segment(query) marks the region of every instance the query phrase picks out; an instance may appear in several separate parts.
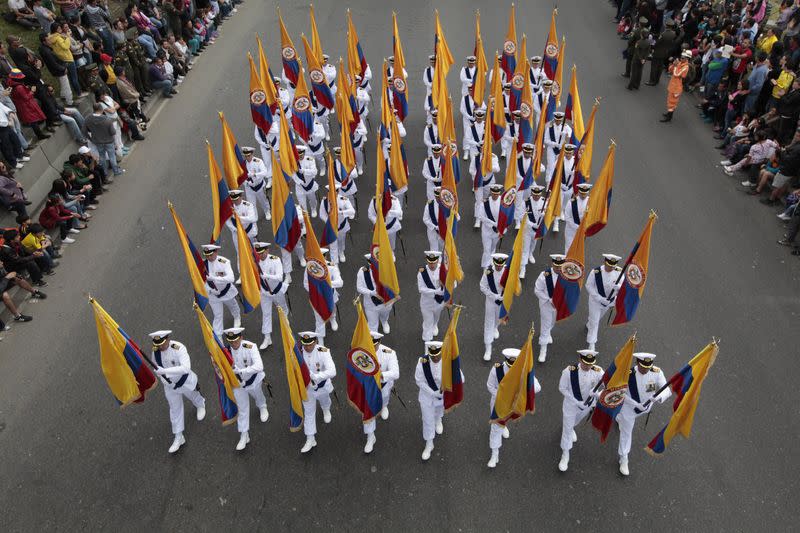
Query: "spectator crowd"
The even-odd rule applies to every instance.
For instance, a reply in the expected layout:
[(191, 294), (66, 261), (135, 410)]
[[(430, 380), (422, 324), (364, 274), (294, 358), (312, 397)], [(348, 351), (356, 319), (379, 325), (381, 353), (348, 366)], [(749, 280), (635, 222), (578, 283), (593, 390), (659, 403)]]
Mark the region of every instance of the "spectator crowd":
[(690, 57), (689, 70), (683, 81), (684, 91), (697, 93), (701, 98), (696, 105), (701, 117), (711, 128), (723, 155), (720, 165), (725, 174), (742, 178), (740, 189), (769, 206), (781, 206), (777, 215), (786, 230), (778, 244), (792, 248), (792, 255), (800, 256), (800, 242), (796, 239), (800, 225), (800, 131), (798, 125), (800, 104), (800, 0), (612, 0), (617, 8), (615, 20), (618, 34), (629, 43), (623, 54), (627, 62), (624, 76), (632, 78), (628, 89), (638, 89), (645, 61), (650, 60), (650, 74), (646, 85), (657, 85), (665, 68), (679, 57)]
[[(87, 227), (101, 197), (115, 178), (125, 172), (118, 162), (130, 149), (132, 143), (144, 140), (149, 120), (142, 107), (154, 93), (171, 99), (192, 65), (195, 57), (216, 40), (219, 25), (234, 12), (240, 0), (132, 0), (128, 3), (112, 2), (113, 10), (105, 0), (8, 0), (8, 11), (1, 14), (7, 25), (18, 28), (17, 34), (0, 35), (0, 207), (16, 214), (16, 227), (0, 228), (0, 296), (16, 322), (31, 321), (31, 317), (20, 313), (8, 291), (16, 286), (40, 299), (47, 297), (38, 289), (46, 285), (44, 276), (54, 274), (61, 243), (69, 244)], [(32, 202), (14, 173), (31, 160), (33, 147), (63, 124), (79, 148), (64, 161), (59, 177), (54, 180), (39, 215), (28, 213)], [(24, 32), (32, 33), (39, 45), (36, 51), (25, 45)], [(0, 332), (8, 327), (0, 320)], [(58, 243), (51, 239), (58, 233)]]

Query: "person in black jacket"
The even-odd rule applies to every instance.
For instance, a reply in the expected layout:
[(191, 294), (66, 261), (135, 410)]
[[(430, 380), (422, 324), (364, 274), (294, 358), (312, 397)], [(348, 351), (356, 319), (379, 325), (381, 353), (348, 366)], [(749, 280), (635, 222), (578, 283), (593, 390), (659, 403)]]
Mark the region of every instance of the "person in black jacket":
[(677, 42), (677, 34), (675, 30), (675, 21), (669, 18), (666, 22), (666, 28), (652, 47), (652, 56), (649, 81), (644, 84), (651, 86), (657, 85), (659, 81), (667, 60), (673, 52)]
[(777, 129), (778, 131), (778, 141), (782, 144), (786, 144), (790, 139), (800, 116), (800, 79), (795, 78), (789, 91), (777, 101), (776, 110), (779, 117)]
[(22, 247), (19, 242), (19, 235), (17, 229), (9, 229), (4, 232), (4, 238), (5, 242), (0, 249), (0, 259), (7, 269), (18, 272), (23, 270), (27, 271), (34, 285), (41, 287), (47, 284), (43, 279), (42, 272), (37, 263), (36, 258), (33, 254), (28, 254)]
[(69, 81), (66, 62), (58, 58), (47, 40), (47, 34), (41, 32), (39, 36), (41, 45), (38, 50), (39, 55), (48, 71), (59, 81), (60, 89), (60, 96), (68, 106), (73, 106), (73, 95)]

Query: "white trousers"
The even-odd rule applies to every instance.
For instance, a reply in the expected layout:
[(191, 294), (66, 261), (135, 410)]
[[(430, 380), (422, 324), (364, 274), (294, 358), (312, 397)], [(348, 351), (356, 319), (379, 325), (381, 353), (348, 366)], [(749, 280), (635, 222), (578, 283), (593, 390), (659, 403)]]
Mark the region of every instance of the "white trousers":
[(565, 239), (565, 243), (564, 254), (567, 254), (577, 232), (578, 226), (568, 220), (565, 224), (564, 233)]
[(599, 323), (601, 319), (608, 311), (611, 307), (611, 305), (607, 306), (597, 302), (590, 297), (588, 307), (588, 316), (586, 325), (587, 329), (587, 333), (586, 340), (588, 344), (597, 343)]
[[(285, 249), (281, 248), (281, 256), (282, 266), (285, 273), (292, 273), (292, 266), (291, 253), (286, 251)], [(302, 244), (302, 240), (299, 240), (296, 245), (293, 251), (298, 258), (299, 259), (304, 258), (304, 249)]]
[(381, 304), (377, 305), (373, 303), (370, 297), (365, 297), (363, 300), (364, 311), (371, 331), (378, 331), (379, 322), (381, 323), (388, 322), (389, 316), (391, 312), (393, 304)]
[(440, 304), (435, 302), (424, 302), (421, 298), (420, 303), (420, 308), (422, 316), (422, 341), (432, 341), (434, 336), (434, 331), (437, 326), (443, 309), (445, 305), (444, 301)]
[(363, 172), (364, 162), (364, 157), (363, 148), (354, 149), (356, 164), (357, 168), (359, 172)]
[(251, 190), (249, 186), (245, 184), (245, 194), (246, 200), (255, 206), (257, 211), (259, 205), (260, 206), (265, 216), (271, 215), (271, 207), (267, 197), (267, 188), (265, 183), (258, 192)]
[(490, 426), (489, 442), (489, 446), (491, 450), (499, 450), (502, 446), (504, 427), (499, 424), (491, 423)]
[(388, 235), (392, 252), (394, 252), (396, 244), (398, 230), (393, 232), (388, 232)]
[(539, 345), (547, 345), (553, 342), (551, 334), (552, 329), (556, 321), (556, 310), (551, 300), (539, 300), (540, 320), (540, 326)]
[(437, 421), (443, 417), (444, 413), (443, 400), (438, 401), (419, 401), (420, 405), (422, 422), (422, 433), (424, 441), (433, 441), (436, 435), (435, 430)]
[(172, 385), (162, 383), (166, 399), (168, 403), (170, 420), (173, 434), (183, 433), (184, 429), (184, 409), (183, 398), (185, 397), (197, 408), (205, 407), (205, 400), (196, 388), (197, 380), (196, 375), (191, 374), (184, 385), (176, 390)]
[(257, 409), (266, 406), (266, 399), (262, 387), (263, 376), (258, 377), (248, 388), (238, 387), (233, 390), (238, 409), (237, 428), (240, 433), (249, 431), (250, 421), (250, 397), (254, 398), (254, 402)]
[(591, 411), (591, 407), (585, 407), (582, 411), (569, 400), (564, 399), (562, 407), (562, 429), (560, 446), (563, 451), (568, 451), (573, 447), (572, 434), (574, 428), (580, 424), (588, 415)]
[[(521, 267), (521, 272), (525, 274), (527, 265), (529, 263), (529, 259), (535, 250), (536, 246), (536, 229), (529, 225), (523, 244)], [(523, 223), (528, 224), (527, 218)]]
[[(394, 384), (394, 381), (385, 383), (381, 390), (382, 393), (383, 407), (388, 408), (389, 401), (391, 396), (391, 392)], [(363, 429), (364, 433), (368, 435), (374, 433), (376, 426), (376, 422), (377, 416), (371, 420), (363, 425)]]
[(632, 434), (637, 416), (623, 416), (623, 412), (621, 411), (616, 418), (619, 428), (620, 433), (618, 451), (619, 456), (627, 456), (630, 452), (632, 440)]
[(307, 212), (311, 213), (311, 211), (317, 211), (318, 205), (316, 191), (310, 192), (306, 192), (302, 186), (296, 185), (296, 194), (297, 200), (302, 209)]
[(432, 229), (426, 226), (426, 230), (429, 246), (429, 250), (436, 251), (441, 251), (443, 248), (443, 242), (440, 238), (437, 229)]
[(262, 290), (261, 295), (262, 325), (261, 331), (264, 336), (271, 336), (272, 330), (272, 314), (273, 306), (278, 306), (282, 308), (287, 316), (289, 312), (286, 300), (286, 294), (281, 294), (273, 295)]
[(212, 326), (214, 333), (221, 337), (223, 330), (225, 329), (223, 325), (224, 318), (223, 307), (227, 307), (232, 316), (234, 323), (234, 327), (240, 327), (241, 316), (239, 307), (235, 297), (233, 297), (223, 300), (219, 300), (213, 297), (209, 297), (209, 304), (211, 307), (213, 315), (213, 321)]
[(317, 433), (316, 424), (316, 407), (317, 401), (323, 410), (330, 410), (331, 404), (330, 394), (333, 390), (333, 384), (328, 380), (324, 387), (319, 390), (313, 390), (313, 385), (309, 385), (307, 392), (308, 400), (303, 402), (304, 414), (304, 434), (307, 436), (313, 436)]
[(499, 242), (500, 238), (499, 234), (494, 232), (491, 227), (482, 226), (481, 231), (481, 238), (483, 250), (481, 260), (481, 267), (485, 269), (488, 268), (491, 262), (491, 256), (495, 251)]
[(485, 297), (485, 315), (483, 335), (484, 344), (488, 346), (492, 344), (494, 339), (494, 331), (498, 326), (498, 322), (500, 306), (496, 304), (494, 298)]
[(329, 245), (331, 261), (335, 264), (339, 264), (345, 256), (346, 240), (348, 230), (339, 230), (336, 241), (335, 241)]

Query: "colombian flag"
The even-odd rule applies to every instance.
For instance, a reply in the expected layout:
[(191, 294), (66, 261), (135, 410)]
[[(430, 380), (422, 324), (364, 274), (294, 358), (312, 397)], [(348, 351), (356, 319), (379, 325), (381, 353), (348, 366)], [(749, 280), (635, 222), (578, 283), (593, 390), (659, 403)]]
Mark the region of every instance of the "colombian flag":
[(329, 189), (327, 195), (329, 210), (328, 217), (322, 232), (321, 245), (328, 246), (338, 239), (338, 229), (339, 225), (338, 218), (338, 198), (335, 187), (335, 177), (333, 157), (330, 152), (326, 150), (328, 185)]
[(308, 73), (316, 100), (319, 104), (330, 110), (334, 108), (334, 97), (320, 63), (321, 56), (317, 57), (311, 46), (303, 34), (302, 39), (307, 59)]
[(293, 86), (297, 86), (300, 75), (300, 66), (298, 61), (297, 52), (280, 14), (280, 9), (278, 10), (281, 38), (281, 50), (283, 69), (285, 77), (290, 81)]
[(560, 185), (563, 174), (563, 168), (564, 150), (562, 149), (559, 154), (553, 177), (550, 182), (544, 210), (544, 215), (539, 227), (536, 231), (535, 238), (538, 240), (544, 238), (549, 231), (555, 219), (560, 216), (562, 211), (561, 202), (561, 189)]
[(535, 413), (535, 374), (533, 366), (533, 350), (532, 346), (534, 330), (533, 325), (519, 355), (499, 384), (495, 400), (495, 404), (490, 417), (490, 422), (504, 426), (510, 421), (524, 417), (528, 412)]
[(350, 98), (351, 94), (350, 75), (344, 71), (344, 61), (340, 57), (339, 64), (339, 71), (343, 73), (340, 79), (337, 91), (335, 97), (335, 113), (341, 125), (347, 127), (348, 135), (352, 135), (357, 125), (355, 118), (357, 112), (351, 105)]
[(438, 10), (435, 10), (435, 33), (434, 52), (438, 57), (441, 52), (442, 56), (442, 61), (444, 65), (444, 69), (445, 77), (449, 70), (454, 63), (454, 58), (447, 43), (441, 24)]
[[(295, 202), (286, 180), (273, 179), (271, 203), (272, 207), (272, 228), (276, 244), (288, 252), (293, 251), (301, 235), (301, 229)], [(272, 155), (272, 169), (280, 169), (286, 176), (286, 171), (283, 167), (283, 160), (278, 162), (273, 150)]]
[(357, 299), (356, 303), (358, 319), (351, 341), (351, 348), (347, 355), (346, 370), (347, 389), (348, 401), (362, 415), (362, 424), (374, 419), (383, 407), (383, 402), (381, 390), (381, 371), (367, 322), (361, 302)]
[(225, 177), (229, 190), (238, 188), (247, 179), (247, 173), (246, 162), (235, 138), (222, 112), (218, 112), (222, 127), (223, 135), (222, 139), (223, 161), (223, 168), (225, 173)]
[(387, 303), (398, 298), (400, 293), (400, 289), (395, 265), (388, 235), (385, 224), (384, 215), (381, 209), (376, 209), (377, 219), (374, 228), (371, 250), (371, 266), (373, 277), (376, 283), (376, 288), (383, 302)]
[(279, 148), (278, 157), (287, 183), (291, 183), (293, 177), (297, 172), (299, 168), (298, 160), (299, 156), (294, 143), (294, 139), (283, 111), (282, 106), (279, 106), (280, 121)]
[(299, 431), (302, 427), (304, 415), (303, 402), (307, 400), (307, 388), (311, 380), (309, 370), (302, 355), (301, 348), (296, 342), (287, 317), (281, 307), (277, 306), (278, 315), (280, 323), (285, 365), (289, 389), (290, 405), (290, 431), (294, 432)]
[[(348, 28), (347, 32), (348, 48), (348, 63), (351, 69), (351, 73), (355, 76), (357, 74), (362, 76), (362, 77), (368, 66), (367, 61), (363, 52), (351, 14), (349, 9), (347, 9), (347, 16)], [(353, 70), (353, 66), (357, 66), (359, 70)]]
[(508, 31), (504, 42), (501, 66), (506, 75), (506, 78), (510, 80), (516, 69), (516, 55), (517, 41), (516, 32), (515, 9), (513, 2), (512, 4), (509, 19)]
[(393, 191), (400, 192), (406, 191), (408, 187), (407, 167), (404, 155), (403, 142), (399, 132), (399, 128), (396, 120), (392, 119), (390, 123), (391, 139), (391, 145), (389, 151), (389, 174), (391, 178), (391, 187)]
[[(553, 95), (555, 98), (554, 106), (557, 107), (561, 105), (561, 98), (563, 91), (563, 87), (562, 83), (563, 79), (563, 69), (565, 54), (565, 37), (562, 36), (561, 48), (559, 52), (559, 57), (557, 66), (553, 80), (553, 85), (551, 90), (552, 94), (550, 100), (553, 100)], [(550, 107), (548, 106), (548, 112)], [(555, 112), (554, 108), (553, 112)]]
[[(447, 110), (444, 103), (449, 99), (449, 93), (446, 79), (449, 68), (446, 63), (444, 56), (437, 47), (435, 54), (434, 77), (431, 90), (432, 101), (434, 106), (439, 112), (439, 125), (445, 125), (447, 117), (446, 116)], [(440, 126), (440, 130), (443, 128)]]
[(473, 98), (477, 106), (481, 106), (484, 101), (486, 85), (486, 77), (488, 70), (488, 65), (485, 54), (480, 28), (480, 17), (479, 12), (476, 12), (476, 30), (474, 52), (476, 59), (476, 72), (473, 83)]
[(462, 308), (456, 305), (454, 312), (443, 341), (442, 352), (442, 365), (441, 388), (443, 392), (444, 410), (448, 412), (458, 406), (463, 401), (463, 380), (457, 335), (456, 331), (459, 317)]
[(718, 354), (718, 345), (716, 341), (712, 341), (682, 369), (669, 380), (668, 384), (676, 396), (673, 406), (673, 414), (669, 422), (652, 440), (644, 450), (652, 455), (658, 456), (663, 453), (675, 435), (680, 434), (689, 439), (693, 424), (695, 412), (698, 404), (703, 383)]
[(592, 426), (600, 432), (600, 441), (605, 442), (627, 394), (628, 383), (636, 344), (636, 335), (634, 334), (628, 340), (618, 353), (612, 363), (607, 369), (602, 377), (602, 381), (605, 387), (599, 397), (591, 419)]
[[(534, 145), (534, 158), (532, 166), (532, 174), (534, 182), (539, 173), (543, 161), (547, 161), (544, 157), (544, 143), (543, 139), (546, 128), (546, 124), (550, 119), (545, 111), (543, 109), (540, 114), (534, 141), (526, 140), (523, 142), (532, 142)], [(551, 96), (548, 101), (548, 111), (551, 106), (554, 106), (555, 99)], [(523, 140), (522, 135), (520, 135), (520, 147)], [(520, 129), (522, 133), (522, 125)]]
[(169, 201), (168, 206), (173, 218), (184, 255), (189, 275), (193, 288), (195, 301), (202, 311), (204, 310), (208, 302), (208, 294), (205, 285), (205, 281), (207, 274), (205, 263), (199, 251), (188, 236), (184, 228), (182, 223), (175, 210), (173, 204)]
[(452, 211), (447, 223), (447, 231), (444, 239), (443, 264), (445, 270), (444, 291), (444, 301), (452, 302), (454, 291), (457, 284), (463, 281), (464, 276), (457, 250), (454, 236), (454, 232), (456, 224), (456, 211)]
[[(530, 69), (528, 60), (524, 60), (524, 64), (523, 85), (520, 104), (520, 110), (522, 115), (520, 120), (519, 141), (520, 145), (525, 142), (532, 142), (534, 137), (532, 119), (533, 121), (533, 99), (530, 82)], [(539, 173), (534, 169), (533, 175)]]
[(317, 60), (317, 62), (321, 62), (323, 58), (323, 49), (320, 37), (319, 36), (314, 13), (313, 4), (311, 4), (309, 9), (311, 32), (311, 49), (314, 55)]
[[(521, 51), (522, 59), (518, 64), (511, 80), (511, 86), (509, 102), (509, 111), (519, 110), (522, 102), (522, 96), (525, 85), (525, 80), (528, 79), (528, 88), (530, 91), (529, 76), (529, 66), (527, 58), (525, 54), (527, 54), (526, 45), (527, 39), (525, 34), (523, 34), (520, 47)], [(530, 121), (530, 115), (527, 120)]]
[(352, 140), (350, 135), (345, 133), (346, 126), (342, 123), (341, 128), (341, 133), (340, 137), (341, 141), (341, 149), (340, 160), (345, 170), (346, 176), (342, 176), (342, 182), (346, 181), (345, 178), (350, 176), (356, 166), (355, 153), (352, 144)]
[(614, 176), (614, 164), (616, 144), (612, 141), (597, 181), (593, 188), (588, 201), (585, 215), (586, 223), (586, 235), (591, 236), (597, 233), (606, 226), (610, 209)]
[(306, 271), (308, 279), (309, 301), (312, 307), (326, 323), (331, 317), (334, 310), (334, 290), (331, 285), (330, 273), (314, 232), (308, 213), (303, 211), (306, 229), (306, 240), (305, 257), (307, 262)]
[(390, 136), (390, 122), (395, 119), (391, 107), (391, 98), (388, 85), (388, 79), (387, 72), (388, 64), (387, 60), (384, 60), (383, 65), (382, 87), (381, 92), (381, 112), (380, 133), (379, 137), (381, 141)]
[(292, 109), (292, 126), (297, 135), (306, 142), (308, 142), (313, 132), (314, 118), (312, 104), (305, 80), (304, 69), (301, 68), (301, 73), (296, 87)]
[(233, 360), (229, 351), (222, 343), (213, 330), (202, 310), (196, 305), (194, 306), (203, 336), (204, 342), (209, 354), (214, 372), (214, 376), (217, 387), (222, 425), (229, 425), (236, 421), (238, 414), (238, 407), (232, 390), (241, 385), (232, 368)]
[[(269, 131), (273, 120), (272, 111), (266, 95), (265, 84), (258, 72), (253, 59), (248, 51), (248, 59), (250, 70), (250, 87), (249, 91), (251, 116), (254, 123), (265, 137)], [(270, 78), (268, 82), (274, 91), (274, 81)]]
[(498, 230), (498, 234), (503, 236), (508, 226), (513, 222), (515, 214), (515, 198), (518, 193), (516, 189), (516, 175), (517, 145), (513, 144), (510, 156), (507, 160), (507, 165), (504, 184), (504, 191), (502, 195), (497, 224)]
[[(473, 179), (473, 191), (476, 191), (482, 188), (486, 176), (493, 173), (492, 156), (492, 135), (485, 135), (481, 152), (475, 162), (475, 175)], [(490, 109), (494, 102), (490, 100)]]
[[(454, 169), (458, 164), (457, 155), (454, 150), (445, 148), (444, 151), (450, 153), (450, 157), (446, 157), (442, 167), (441, 178), (442, 178), (441, 185), (440, 204), (443, 209), (442, 213), (445, 218), (449, 217), (450, 211), (458, 211), (458, 203), (457, 184)], [(455, 161), (453, 155), (456, 156)]]
[(527, 224), (522, 224), (517, 232), (508, 267), (505, 268), (500, 281), (501, 286), (503, 286), (503, 296), (499, 311), (499, 320), (501, 324), (507, 324), (510, 316), (511, 307), (515, 296), (520, 296), (522, 288), (519, 273), (522, 261), (524, 260), (522, 251), (524, 242), (527, 237), (528, 228)]
[(233, 210), (233, 205), (229, 195), (229, 189), (227, 184), (221, 175), (221, 172), (216, 162), (210, 143), (206, 141), (212, 200), (212, 207), (214, 218), (214, 224), (211, 241), (215, 243), (219, 241), (221, 229), (225, 222), (232, 216)]
[(584, 248), (585, 242), (585, 216), (578, 228), (568, 252), (565, 263), (561, 267), (553, 293), (552, 301), (557, 311), (556, 322), (560, 321), (569, 317), (575, 312), (580, 298), (580, 293), (583, 282), (585, 270)]
[(139, 403), (144, 401), (147, 392), (156, 386), (156, 379), (154, 373), (145, 365), (144, 356), (134, 341), (127, 335), (107, 312), (91, 297), (89, 301), (93, 308), (99, 343), (101, 367), (109, 388), (122, 408), (134, 402)]
[(488, 123), (491, 124), (491, 135), (494, 142), (498, 142), (502, 137), (507, 126), (505, 115), (503, 93), (498, 59), (495, 57), (491, 82), (491, 94), (488, 117), (489, 117)]
[(616, 313), (611, 326), (624, 324), (632, 320), (636, 312), (647, 281), (650, 245), (651, 236), (654, 223), (657, 217), (655, 213), (651, 211), (648, 221), (641, 235), (632, 250), (625, 264), (623, 271), (625, 278), (615, 301), (615, 307)]
[(238, 242), (239, 264), (242, 290), (240, 292), (244, 312), (248, 313), (256, 309), (260, 303), (260, 284), (261, 280), (259, 272), (259, 268), (249, 239), (245, 231), (237, 214), (234, 212), (235, 223), (236, 227), (236, 237)]
[(257, 45), (259, 58), (259, 73), (263, 90), (273, 118), (277, 111), (279, 100), (273, 74), (272, 74), (260, 37), (256, 34)]
[(577, 191), (577, 185), (581, 183), (585, 183), (590, 180), (593, 145), (595, 117), (599, 104), (596, 99), (586, 128), (577, 147), (575, 170), (574, 181), (574, 191)]
[(378, 205), (382, 206), (380, 210), (383, 217), (385, 217), (391, 207), (392, 198), (391, 195), (392, 184), (391, 177), (384, 158), (383, 151), (380, 143), (376, 143), (376, 159), (377, 163), (376, 184), (376, 210)]
[(585, 131), (581, 106), (578, 88), (577, 74), (577, 70), (574, 64), (571, 71), (571, 77), (570, 90), (567, 97), (564, 111), (565, 115), (565, 119), (572, 122), (572, 136), (570, 143), (578, 145), (583, 136)]
[(557, 9), (554, 8), (552, 13), (550, 26), (543, 56), (543, 65), (544, 71), (549, 79), (553, 79), (557, 68), (559, 57), (559, 49), (556, 28), (556, 23)]
[(405, 62), (397, 22), (397, 18), (395, 13), (393, 13), (393, 45), (394, 63), (393, 78), (391, 83), (393, 107), (397, 111), (397, 115), (401, 121), (404, 121), (408, 113), (408, 106), (407, 83), (404, 73)]

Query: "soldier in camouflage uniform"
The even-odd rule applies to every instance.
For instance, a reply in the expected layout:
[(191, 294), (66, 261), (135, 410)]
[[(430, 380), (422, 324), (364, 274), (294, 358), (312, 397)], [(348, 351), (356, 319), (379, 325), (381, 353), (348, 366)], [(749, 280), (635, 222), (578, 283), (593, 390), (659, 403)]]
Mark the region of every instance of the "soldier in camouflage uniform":
[(148, 65), (144, 51), (137, 40), (137, 33), (136, 28), (132, 28), (126, 31), (127, 47), (126, 45), (128, 60), (131, 66), (130, 75), (126, 74), (133, 82), (138, 92), (145, 96), (149, 96), (151, 91), (149, 86), (147, 70), (148, 70)]

